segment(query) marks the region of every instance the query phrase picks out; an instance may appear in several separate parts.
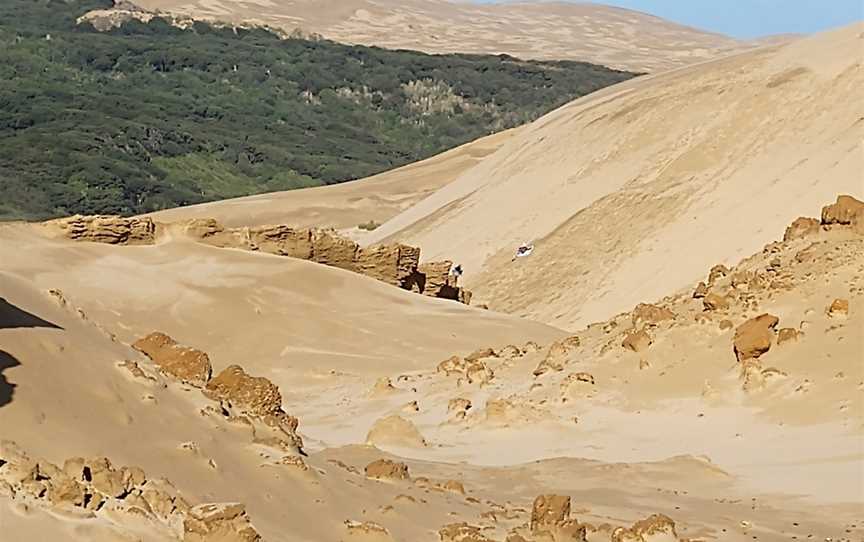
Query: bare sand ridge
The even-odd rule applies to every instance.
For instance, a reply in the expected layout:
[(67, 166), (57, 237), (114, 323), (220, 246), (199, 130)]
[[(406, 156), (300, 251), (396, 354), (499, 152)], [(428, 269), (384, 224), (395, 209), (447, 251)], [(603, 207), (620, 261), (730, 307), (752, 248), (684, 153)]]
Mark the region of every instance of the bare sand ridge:
[[(642, 299), (659, 297), (694, 280), (712, 263), (732, 263), (781, 234), (790, 214), (811, 214), (836, 193), (864, 194), (864, 103), (858, 94), (864, 86), (864, 25), (857, 24), (778, 47), (772, 47), (620, 84), (582, 98), (525, 127), (495, 153), (445, 187), (364, 237), (361, 244), (394, 238), (422, 248), (424, 257), (435, 259), (444, 256), (464, 265), (468, 285), (478, 302), (488, 302), (491, 308), (571, 329), (630, 308)], [(532, 256), (511, 262), (516, 248), (525, 240), (536, 244)]]
[(176, 16), (244, 24), (259, 24), (290, 31), (297, 29), (342, 42), (439, 53), (464, 53), (507, 54), (526, 59), (568, 59), (586, 61), (628, 70), (655, 72), (708, 59), (749, 45), (728, 37), (684, 26), (639, 12), (592, 3), (526, 2), (482, 4), (436, 0), (132, 0), (131, 4), (150, 10), (159, 10)]
[[(241, 541), (274, 540), (385, 540), (500, 541), (718, 540), (861, 539), (863, 379), (860, 353), (864, 352), (864, 204), (847, 197), (826, 208), (819, 219), (797, 219), (784, 237), (736, 266), (705, 269), (702, 283), (568, 335), (543, 326), (416, 295), (359, 275), (307, 262), (165, 238), (155, 246), (118, 246), (45, 238), (42, 228), (22, 224), (0, 227), (0, 372), (0, 525), (13, 539)], [(159, 336), (142, 337), (159, 328), (178, 342)], [(370, 439), (387, 451), (360, 445)], [(179, 366), (212, 370), (177, 371)]]
[(287, 224), (297, 227), (313, 227), (334, 228), (361, 235), (358, 225), (374, 223), (380, 224), (402, 212), (447, 184), (491, 154), (518, 133), (518, 129), (512, 129), (479, 139), (428, 159), (358, 181), (319, 187), (258, 195), (166, 210), (148, 215), (155, 220), (166, 222), (178, 222), (196, 218), (214, 218), (228, 227), (253, 226), (272, 224)]

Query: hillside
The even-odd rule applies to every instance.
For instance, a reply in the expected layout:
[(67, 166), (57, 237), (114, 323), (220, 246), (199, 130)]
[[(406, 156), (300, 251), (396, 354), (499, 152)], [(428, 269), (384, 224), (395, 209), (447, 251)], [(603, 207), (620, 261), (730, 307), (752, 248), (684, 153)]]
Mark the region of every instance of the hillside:
[[(347, 272), (282, 257), (203, 246), (181, 237), (165, 237), (152, 246), (119, 246), (46, 238), (44, 227), (0, 224), (0, 426), (0, 524), (13, 539), (238, 542), (328, 540), (394, 542), (398, 540), (572, 542), (721, 540), (857, 539), (861, 538), (861, 363), (864, 290), (864, 203), (846, 199), (822, 212), (822, 219), (797, 219), (785, 237), (731, 268), (704, 269), (706, 281), (568, 335), (551, 328), (412, 294)], [(182, 344), (160, 348), (138, 339), (158, 328)], [(212, 376), (183, 377), (203, 363), (212, 364)]]
[(579, 62), (522, 61), (511, 57), (464, 55), (432, 56), (421, 53), (342, 45), (322, 40), (283, 39), (265, 30), (237, 30), (196, 23), (182, 30), (157, 17), (145, 24), (136, 20), (104, 33), (76, 20), (87, 11), (111, 6), (109, 0), (11, 0), (0, 3), (0, 40), (9, 45), (0, 48), (0, 101), (6, 114), (0, 122), (0, 219), (37, 218), (77, 213), (136, 214), (194, 203), (361, 178), (429, 157), (491, 133), (521, 125), (574, 98), (633, 76), (629, 74)]
[[(395, 238), (421, 247), (429, 259), (449, 258), (464, 265), (466, 282), (475, 292), (476, 299), (496, 309), (571, 329), (633, 307), (643, 297), (657, 297), (695, 280), (710, 263), (735, 261), (781, 234), (790, 214), (813, 214), (815, 201), (827, 200), (840, 191), (862, 197), (864, 103), (856, 96), (864, 81), (861, 59), (864, 26), (858, 24), (782, 46), (768, 48), (651, 77), (629, 81), (568, 104), (523, 129), (495, 153), (439, 191), (367, 235), (363, 243)], [(531, 257), (511, 261), (517, 247), (526, 240), (537, 245)]]
[(228, 227), (288, 224), (299, 227), (330, 227), (347, 231), (358, 226), (372, 227), (392, 218), (449, 183), (493, 153), (518, 133), (519, 129), (515, 128), (478, 139), (430, 158), (360, 180), (321, 187), (313, 187), (224, 200), (164, 210), (147, 215), (158, 221), (175, 222), (197, 218), (214, 218)]
[(684, 26), (639, 12), (591, 3), (535, 2), (530, 1), (480, 4), (442, 0), (270, 0), (266, 2), (223, 0), (219, 2), (179, 0), (134, 0), (123, 3), (124, 9), (131, 5), (197, 19), (268, 25), (289, 32), (297, 29), (318, 34), (340, 42), (440, 53), (508, 54), (521, 58), (551, 60), (567, 59), (585, 61), (632, 71), (657, 72), (704, 60), (748, 46), (728, 37)]

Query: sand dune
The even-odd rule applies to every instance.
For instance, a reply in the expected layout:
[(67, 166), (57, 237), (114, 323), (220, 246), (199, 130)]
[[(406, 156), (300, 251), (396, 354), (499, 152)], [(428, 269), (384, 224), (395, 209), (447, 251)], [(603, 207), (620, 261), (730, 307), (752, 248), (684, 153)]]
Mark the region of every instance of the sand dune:
[[(733, 268), (713, 268), (699, 285), (566, 336), (554, 329), (405, 292), (373, 280), (312, 263), (167, 239), (157, 246), (115, 246), (51, 239), (31, 224), (0, 227), (4, 270), (0, 275), (0, 398), (0, 523), (14, 539), (56, 537), (72, 540), (360, 540), (463, 540), (456, 533), (474, 533), (474, 540), (541, 539), (609, 541), (615, 529), (651, 527), (668, 539), (786, 540), (790, 537), (853, 540), (864, 535), (859, 516), (862, 493), (861, 354), (864, 296), (864, 204), (847, 199), (815, 220), (798, 220), (786, 237)], [(215, 374), (234, 363), (279, 385), (278, 407), (298, 419), (305, 457), (262, 436), (249, 405), (265, 398), (241, 386), (220, 402), (197, 384), (182, 384), (127, 343), (154, 327), (171, 331), (180, 342), (209, 352)], [(75, 483), (75, 456), (82, 465), (106, 464)], [(77, 500), (71, 487), (83, 487), (105, 501)], [(286, 343), (299, 345), (299, 355), (277, 353)], [(356, 304), (380, 307), (375, 319)], [(386, 450), (362, 446), (369, 438)], [(315, 339), (317, 352), (302, 341)]]
[(158, 221), (177, 222), (194, 218), (214, 218), (229, 227), (287, 224), (299, 227), (330, 227), (342, 230), (353, 230), (359, 235), (364, 232), (355, 230), (358, 225), (372, 222), (380, 224), (405, 210), (447, 184), (494, 152), (518, 133), (518, 129), (512, 129), (479, 139), (428, 159), (361, 180), (333, 185), (252, 196), (166, 210), (148, 215)]
[(176, 15), (202, 19), (266, 25), (291, 31), (298, 28), (342, 42), (426, 51), (432, 53), (465, 53), (508, 54), (525, 59), (568, 59), (586, 61), (629, 70), (655, 72), (704, 60), (748, 45), (724, 36), (684, 26), (639, 12), (592, 3), (524, 2), (480, 5), (442, 0), (270, 0), (259, 2), (236, 0), (133, 0), (133, 4), (152, 10), (160, 10)]
[[(398, 239), (421, 247), (426, 258), (445, 256), (465, 265), (467, 282), (479, 302), (488, 301), (493, 308), (571, 329), (633, 307), (640, 299), (657, 297), (693, 281), (711, 263), (736, 261), (781, 234), (790, 214), (811, 214), (835, 193), (864, 194), (864, 120), (864, 104), (857, 95), (864, 82), (861, 60), (864, 26), (858, 24), (779, 47), (768, 48), (610, 87), (572, 103), (523, 128), (517, 136), (458, 179), (369, 234), (363, 242)], [(537, 243), (532, 256), (511, 263), (515, 248), (524, 240)]]

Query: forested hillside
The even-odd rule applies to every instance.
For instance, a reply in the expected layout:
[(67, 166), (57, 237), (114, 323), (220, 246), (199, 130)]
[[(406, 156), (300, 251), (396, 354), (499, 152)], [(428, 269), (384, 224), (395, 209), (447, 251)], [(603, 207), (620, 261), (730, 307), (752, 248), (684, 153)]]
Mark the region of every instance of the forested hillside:
[(1, 0), (0, 5), (0, 219), (38, 218), (75, 213), (137, 213), (235, 196), (352, 180), (418, 160), (492, 132), (527, 122), (579, 96), (634, 75), (580, 62), (528, 62), (505, 56), (430, 55), (299, 39), (283, 39), (263, 29), (218, 28), (199, 22), (184, 31), (158, 18), (145, 25), (135, 20), (105, 34), (75, 20), (89, 10), (109, 7), (110, 0)]

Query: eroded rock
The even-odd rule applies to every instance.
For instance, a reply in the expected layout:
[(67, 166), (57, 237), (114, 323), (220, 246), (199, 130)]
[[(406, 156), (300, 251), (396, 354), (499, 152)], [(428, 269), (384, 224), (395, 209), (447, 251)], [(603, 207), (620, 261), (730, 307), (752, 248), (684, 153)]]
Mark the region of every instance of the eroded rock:
[(262, 538), (251, 524), (243, 504), (237, 503), (220, 503), (218, 504), (204, 504), (196, 506), (190, 509), (183, 523), (184, 542), (259, 542)]
[(735, 332), (733, 343), (734, 351), (739, 362), (761, 356), (769, 350), (774, 339), (775, 329), (779, 322), (777, 317), (766, 313), (751, 319), (738, 326)]
[(408, 467), (405, 463), (393, 461), (388, 459), (379, 459), (368, 464), (364, 470), (366, 477), (374, 479), (404, 480), (410, 478)]
[(98, 215), (88, 216), (76, 215), (70, 217), (58, 219), (47, 222), (46, 226), (71, 240), (121, 245), (145, 245), (155, 243), (156, 233), (156, 224), (149, 218), (126, 218), (118, 216)]
[(258, 416), (277, 415), (282, 413), (282, 398), (278, 387), (266, 378), (249, 376), (239, 365), (231, 365), (223, 370), (215, 377), (207, 383), (204, 391), (205, 395), (214, 400), (227, 402), (241, 413)]
[(210, 380), (212, 373), (212, 367), (208, 355), (199, 350), (182, 346), (166, 334), (159, 332), (154, 332), (134, 342), (132, 346), (149, 357), (163, 374), (187, 384), (202, 388)]

